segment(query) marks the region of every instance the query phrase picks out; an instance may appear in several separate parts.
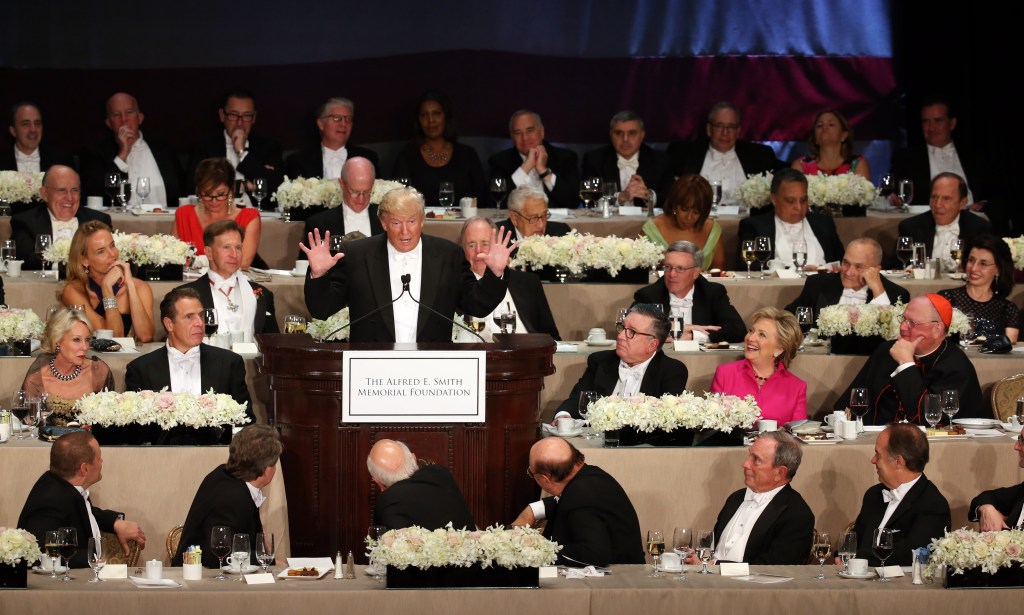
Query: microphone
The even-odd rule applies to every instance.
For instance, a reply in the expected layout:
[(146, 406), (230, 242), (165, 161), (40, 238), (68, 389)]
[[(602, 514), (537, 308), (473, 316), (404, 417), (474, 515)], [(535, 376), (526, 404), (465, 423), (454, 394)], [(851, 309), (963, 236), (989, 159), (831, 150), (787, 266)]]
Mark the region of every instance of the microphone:
[(326, 341), (335, 335), (351, 327), (355, 324), (373, 315), (394, 304), (404, 295), (409, 292), (409, 282), (411, 278), (410, 274), (405, 274), (400, 278), (403, 284), (403, 288), (399, 295), (390, 302), (382, 305), (357, 319), (351, 321), (347, 324), (340, 327), (322, 338), (322, 341)]
[[(410, 291), (409, 295), (412, 300), (418, 305), (425, 308), (432, 313), (464, 330), (469, 332), (483, 343), (488, 343), (479, 334), (468, 327), (463, 323), (461, 323), (435, 310), (428, 305), (422, 303), (413, 296)], [(403, 294), (409, 290), (409, 283), (411, 279), (411, 274), (404, 274), (401, 279), (403, 284)]]
[(400, 277), (402, 285), (402, 293), (410, 292), (410, 288), (411, 274), (404, 274)]

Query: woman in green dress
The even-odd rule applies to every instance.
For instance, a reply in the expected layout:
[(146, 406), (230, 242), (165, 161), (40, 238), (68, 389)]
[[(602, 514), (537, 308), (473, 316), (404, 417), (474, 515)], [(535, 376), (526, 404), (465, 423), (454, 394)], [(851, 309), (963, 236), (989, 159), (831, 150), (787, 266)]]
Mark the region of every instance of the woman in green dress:
[(642, 228), (643, 235), (663, 248), (677, 241), (686, 240), (702, 247), (704, 255), (705, 270), (725, 267), (725, 256), (723, 246), (720, 240), (722, 230), (720, 225), (710, 218), (712, 199), (712, 190), (708, 181), (699, 175), (689, 174), (679, 177), (671, 188), (663, 205), (664, 213), (648, 220)]

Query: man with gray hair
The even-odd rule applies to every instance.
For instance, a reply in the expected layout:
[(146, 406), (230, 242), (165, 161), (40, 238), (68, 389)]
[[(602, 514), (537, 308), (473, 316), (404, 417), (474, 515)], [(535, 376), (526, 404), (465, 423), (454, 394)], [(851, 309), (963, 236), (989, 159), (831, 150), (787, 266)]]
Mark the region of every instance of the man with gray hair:
[(659, 304), (670, 319), (672, 331), (681, 330), (680, 339), (702, 342), (741, 341), (746, 333), (745, 324), (735, 308), (731, 304), (726, 289), (723, 285), (706, 281), (701, 274), (705, 254), (700, 247), (690, 241), (678, 241), (671, 244), (665, 252), (661, 269), (663, 274), (658, 281), (637, 291), (634, 295), (634, 302)]
[(512, 115), (509, 122), (509, 132), (515, 146), (492, 155), (489, 161), (492, 178), (504, 178), (509, 188), (529, 185), (549, 196), (551, 205), (560, 208), (576, 208), (579, 203), (578, 193), (579, 183), (578, 156), (573, 151), (553, 146), (545, 140), (545, 129), (538, 113), (521, 108)]
[(509, 218), (500, 222), (498, 227), (511, 233), (514, 232), (517, 240), (521, 240), (527, 237), (537, 235), (563, 236), (568, 234), (572, 230), (567, 224), (560, 222), (549, 222), (550, 214), (548, 207), (549, 198), (543, 191), (529, 185), (524, 185), (512, 191), (509, 195), (507, 201), (509, 212)]
[(626, 110), (615, 113), (610, 122), (611, 144), (587, 152), (583, 158), (582, 177), (600, 176), (603, 182), (615, 182), (619, 191), (617, 200), (619, 204), (631, 204), (644, 207), (648, 201), (656, 204), (658, 195), (666, 196), (671, 186), (673, 179), (667, 155), (644, 144), (645, 133), (643, 119), (633, 111)]
[(374, 169), (378, 167), (378, 158), (376, 152), (367, 148), (348, 144), (354, 125), (354, 104), (351, 100), (341, 97), (331, 97), (317, 108), (315, 120), (320, 136), (319, 143), (299, 150), (287, 157), (285, 164), (286, 176), (293, 178), (298, 177), (340, 178), (344, 163), (356, 157), (365, 158), (371, 162)]
[(367, 467), (373, 481), (381, 491), (374, 510), (374, 524), (393, 529), (417, 526), (430, 530), (445, 528), (450, 522), (455, 529), (475, 529), (476, 525), (468, 506), (454, 478), (446, 467), (427, 462), (419, 462), (404, 442), (382, 439), (374, 444), (367, 458)]

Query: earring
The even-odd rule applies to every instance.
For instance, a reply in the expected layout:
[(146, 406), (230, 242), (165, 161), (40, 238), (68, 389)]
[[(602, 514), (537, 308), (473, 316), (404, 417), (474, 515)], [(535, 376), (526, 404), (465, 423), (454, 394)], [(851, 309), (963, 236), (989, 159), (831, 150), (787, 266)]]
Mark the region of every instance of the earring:
[(59, 354), (60, 352), (60, 345), (58, 344), (55, 345), (54, 354)]

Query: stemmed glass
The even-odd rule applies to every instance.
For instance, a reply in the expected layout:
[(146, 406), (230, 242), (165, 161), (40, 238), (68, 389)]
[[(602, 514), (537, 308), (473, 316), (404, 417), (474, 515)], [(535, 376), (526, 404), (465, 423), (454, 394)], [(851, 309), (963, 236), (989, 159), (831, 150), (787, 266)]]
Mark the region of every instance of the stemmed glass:
[(693, 534), (690, 528), (678, 527), (674, 529), (672, 547), (674, 552), (680, 556), (681, 567), (679, 576), (673, 578), (676, 580), (687, 580), (685, 573), (685, 561), (692, 551)]
[(454, 203), (454, 182), (440, 182), (439, 189), (439, 201), (441, 206), (447, 209), (452, 207)]
[(885, 577), (885, 561), (893, 554), (893, 529), (883, 527), (873, 530), (872, 549), (875, 555), (881, 562), (881, 566), (879, 570), (880, 575), (878, 580), (881, 582), (889, 582), (889, 579)]
[[(28, 394), (23, 390), (19, 390), (14, 393), (11, 403), (11, 412), (22, 424), (22, 426), (34, 424), (34, 417), (30, 417), (32, 408), (30, 403)], [(21, 440), (25, 439), (24, 433), (23, 429), (19, 429), (18, 437), (17, 439)]]
[(901, 236), (897, 238), (896, 247), (896, 254), (901, 263), (902, 269), (907, 269), (907, 263), (913, 259), (913, 247), (914, 241), (913, 237), (907, 236)]
[(792, 258), (795, 270), (800, 277), (804, 277), (804, 268), (807, 263), (807, 246), (805, 242), (801, 241), (797, 241), (792, 243)]
[(63, 527), (58, 529), (57, 542), (60, 556), (65, 560), (65, 567), (64, 577), (60, 580), (65, 581), (71, 581), (74, 579), (70, 575), (70, 561), (74, 556), (77, 551), (78, 547), (77, 529), (73, 527)]
[(507, 180), (503, 177), (494, 177), (490, 180), (489, 189), (496, 209), (500, 209), (502, 201), (504, 200), (507, 190)]
[(105, 190), (110, 198), (111, 204), (115, 203), (117, 199), (117, 195), (122, 178), (121, 174), (117, 172), (110, 172), (105, 174), (104, 179), (104, 184)]
[(250, 544), (250, 535), (243, 533), (236, 533), (232, 535), (231, 548), (231, 556), (238, 566), (239, 574), (237, 581), (241, 582), (244, 576), (247, 571), (249, 559), (251, 553)]
[(268, 191), (267, 179), (264, 177), (257, 177), (252, 180), (253, 188), (250, 195), (256, 200), (256, 208), (261, 210), (261, 204), (263, 199), (266, 198)]
[(616, 200), (616, 195), (618, 192), (618, 184), (615, 182), (602, 182), (602, 195), (607, 201), (610, 207)]
[(628, 308), (621, 308), (617, 310), (616, 325), (619, 325), (623, 323), (625, 319), (628, 312)]
[(898, 197), (900, 198), (904, 210), (908, 209), (914, 197), (914, 184), (912, 180), (908, 179), (901, 179), (898, 184)]
[(127, 204), (131, 198), (132, 190), (132, 184), (128, 179), (124, 179), (119, 183), (117, 197), (119, 205), (118, 211), (123, 212), (127, 211)]
[(214, 526), (211, 531), (211, 538), (210, 542), (212, 551), (219, 561), (218, 569), (220, 573), (213, 579), (226, 582), (227, 578), (223, 573), (224, 563), (224, 558), (228, 556), (231, 552), (232, 546), (232, 531), (230, 527), (226, 526)]
[(937, 394), (926, 394), (924, 401), (924, 418), (933, 430), (941, 420), (943, 411), (941, 403), (941, 397)]
[(94, 578), (89, 580), (90, 583), (99, 583), (103, 581), (99, 576), (101, 569), (105, 566), (106, 562), (105, 554), (101, 550), (101, 543), (95, 537), (89, 537), (87, 547), (87, 560), (88, 564), (94, 573)]
[(698, 574), (714, 574), (706, 568), (715, 550), (715, 536), (713, 530), (700, 530), (698, 533), (697, 545), (696, 546), (697, 554), (702, 564), (702, 568)]
[(765, 279), (765, 270), (768, 262), (772, 256), (772, 241), (770, 237), (765, 236), (755, 237), (754, 243), (755, 241), (754, 251), (759, 261), (761, 261), (761, 272), (760, 279)]
[(849, 561), (856, 557), (857, 543), (857, 534), (853, 531), (848, 531), (841, 534), (838, 550), (838, 555), (844, 566), (844, 573), (849, 573)]
[(830, 535), (826, 532), (817, 532), (816, 530), (814, 540), (814, 553), (819, 562), (819, 573), (812, 579), (819, 580), (826, 580), (823, 567), (825, 561), (831, 553), (831, 540)]
[(52, 243), (52, 236), (49, 234), (41, 234), (36, 236), (35, 245), (35, 252), (39, 257), (42, 263), (39, 273), (39, 277), (47, 277), (48, 262), (44, 257), (44, 252), (49, 248)]
[(49, 416), (51, 411), (48, 405), (48, 393), (42, 392), (38, 398), (29, 398), (28, 402), (35, 416), (35, 427), (34, 432), (30, 433), (30, 437), (35, 437), (42, 428), (47, 425)]
[(597, 391), (581, 391), (579, 399), (579, 404), (578, 408), (580, 417), (586, 422), (583, 431), (583, 437), (587, 440), (593, 439), (597, 437), (596, 432), (589, 427), (588, 417), (590, 405), (598, 401), (602, 397)]
[(941, 393), (941, 402), (942, 410), (948, 417), (950, 426), (951, 424), (952, 426), (953, 418), (959, 411), (959, 395), (957, 390), (953, 389), (945, 390)]
[(813, 308), (808, 306), (800, 306), (796, 308), (795, 316), (803, 334), (806, 336), (814, 324), (814, 315)]
[(136, 194), (140, 197), (139, 206), (145, 205), (145, 199), (149, 196), (151, 189), (151, 182), (149, 177), (140, 177), (137, 179)]
[(586, 208), (589, 209), (592, 203), (597, 199), (601, 192), (601, 178), (597, 177), (584, 178), (580, 183), (579, 195)]
[(44, 546), (46, 556), (50, 559), (51, 569), (50, 579), (57, 579), (57, 576), (60, 559), (60, 534), (59, 530), (51, 530), (46, 532)]
[(891, 173), (887, 173), (881, 177), (878, 189), (878, 194), (883, 197), (889, 198), (888, 197), (895, 192), (895, 184), (894, 179)]
[[(369, 548), (374, 547), (388, 530), (385, 526), (377, 525), (370, 525), (367, 531), (367, 537), (366, 541)], [(373, 578), (378, 581), (384, 580), (384, 573), (387, 569), (378, 561), (376, 561), (371, 557), (370, 565), (374, 567), (374, 574)]]
[(961, 264), (963, 249), (963, 244), (961, 238), (954, 238), (950, 246), (950, 258), (954, 261), (956, 274), (961, 274)]
[(205, 333), (207, 337), (211, 337), (217, 333), (219, 327), (218, 314), (216, 308), (207, 308), (202, 311), (202, 313), (205, 329)]
[(755, 251), (755, 244), (754, 240), (743, 240), (741, 246), (742, 247), (741, 254), (743, 260), (747, 266), (747, 279), (751, 279), (752, 275), (751, 270), (752, 263), (757, 260), (757, 255)]
[(15, 259), (16, 255), (16, 241), (9, 239), (0, 241), (0, 270), (6, 272), (8, 261)]
[(273, 533), (268, 535), (260, 531), (256, 536), (256, 557), (263, 569), (264, 574), (268, 572), (271, 565), (274, 561), (275, 555), (275, 537)]
[(187, 248), (186, 257), (186, 272), (194, 272), (197, 255), (197, 248), (193, 242), (185, 242)]
[(659, 578), (664, 576), (660, 571), (660, 561), (661, 555), (664, 551), (665, 546), (664, 533), (660, 530), (648, 530), (646, 543), (647, 547), (647, 552), (652, 556), (654, 569), (652, 574), (648, 575), (649, 578)]
[(862, 433), (864, 429), (863, 422), (863, 418), (866, 414), (869, 408), (870, 398), (869, 390), (866, 388), (852, 388), (850, 396), (850, 408), (852, 413), (857, 417), (858, 425), (858, 433)]
[(712, 200), (711, 215), (713, 216), (717, 214), (719, 205), (722, 203), (723, 193), (722, 181), (719, 179), (715, 179), (710, 182), (712, 193)]

